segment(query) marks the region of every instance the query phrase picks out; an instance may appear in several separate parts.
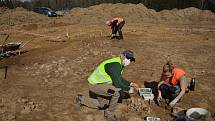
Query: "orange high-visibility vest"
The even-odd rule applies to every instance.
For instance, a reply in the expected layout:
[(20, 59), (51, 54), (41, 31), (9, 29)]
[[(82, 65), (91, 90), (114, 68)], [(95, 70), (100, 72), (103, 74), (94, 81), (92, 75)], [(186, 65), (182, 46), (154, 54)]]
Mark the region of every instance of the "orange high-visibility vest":
[(171, 80), (169, 80), (169, 77), (165, 76), (164, 77), (164, 81), (165, 81), (174, 86), (178, 84), (179, 78), (184, 75), (185, 75), (185, 71), (183, 69), (177, 68), (175, 67), (173, 70), (173, 76)]

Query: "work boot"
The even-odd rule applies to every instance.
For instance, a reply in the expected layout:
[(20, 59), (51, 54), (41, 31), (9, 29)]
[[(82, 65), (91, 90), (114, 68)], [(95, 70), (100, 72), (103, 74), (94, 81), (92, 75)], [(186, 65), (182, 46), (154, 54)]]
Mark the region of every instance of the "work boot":
[(111, 36), (110, 40), (111, 39), (114, 39), (118, 37), (114, 36)]
[(78, 94), (75, 98), (75, 103), (81, 106), (82, 104), (81, 103), (83, 96), (84, 95)]
[(110, 39), (115, 39), (117, 37), (116, 34), (112, 34)]
[(104, 111), (104, 116), (107, 121), (120, 121), (120, 120), (116, 118), (116, 116), (108, 111)]

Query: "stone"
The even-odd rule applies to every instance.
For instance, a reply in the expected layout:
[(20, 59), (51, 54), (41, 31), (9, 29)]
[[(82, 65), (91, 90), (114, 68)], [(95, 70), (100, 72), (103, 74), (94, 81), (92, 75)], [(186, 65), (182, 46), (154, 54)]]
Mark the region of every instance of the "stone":
[(34, 102), (30, 102), (27, 104), (31, 105), (34, 105)]
[(30, 113), (31, 109), (29, 106), (23, 106), (25, 107), (21, 110), (21, 114), (26, 114)]
[(34, 63), (33, 67), (34, 66), (38, 66), (38, 63)]
[(93, 55), (97, 56), (97, 54), (98, 56), (100, 52), (98, 51), (93, 51)]
[(46, 64), (42, 64), (40, 67), (40, 69), (43, 69), (45, 65)]
[(17, 100), (19, 101), (17, 102), (22, 103), (27, 103), (29, 100), (26, 98), (21, 98)]
[(11, 121), (15, 119), (16, 118), (15, 115), (12, 114), (8, 114), (8, 120)]
[(31, 109), (35, 109), (36, 108), (36, 104), (35, 106), (34, 104), (30, 106)]
[(64, 69), (62, 67), (58, 67), (58, 71), (63, 71)]
[(68, 75), (68, 72), (66, 70), (63, 74), (64, 77)]
[(67, 61), (65, 59), (61, 59), (60, 61), (59, 59), (59, 63), (65, 63)]
[(87, 115), (86, 117), (86, 121), (93, 121), (93, 115)]
[(142, 121), (144, 120), (139, 117), (135, 117), (131, 116), (133, 117), (129, 117), (128, 121)]
[(52, 65), (46, 65), (46, 67), (45, 67), (48, 71), (51, 70), (52, 70)]
[(52, 61), (53, 64), (57, 64), (57, 62), (56, 61)]
[(132, 32), (136, 32), (138, 30), (132, 30)]

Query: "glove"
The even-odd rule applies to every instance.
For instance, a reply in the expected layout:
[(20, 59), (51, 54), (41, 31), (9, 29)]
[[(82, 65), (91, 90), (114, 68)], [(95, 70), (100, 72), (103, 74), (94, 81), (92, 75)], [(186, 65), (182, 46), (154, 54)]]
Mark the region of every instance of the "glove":
[(131, 86), (129, 92), (128, 90), (129, 94), (135, 93), (134, 92), (134, 88), (132, 87)]
[(170, 107), (174, 107), (175, 105), (179, 100), (180, 99), (175, 98), (177, 99), (172, 100), (169, 104)]

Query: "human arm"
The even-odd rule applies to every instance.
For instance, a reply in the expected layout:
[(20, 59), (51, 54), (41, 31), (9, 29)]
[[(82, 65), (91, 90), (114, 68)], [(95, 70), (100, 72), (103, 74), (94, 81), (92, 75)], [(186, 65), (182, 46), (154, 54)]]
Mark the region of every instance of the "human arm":
[(112, 23), (117, 24), (119, 20), (117, 19), (119, 18), (113, 18), (115, 19), (111, 20)]
[(164, 83), (163, 78), (163, 74), (161, 74), (160, 81), (158, 84), (157, 90), (158, 88), (158, 98), (156, 99), (161, 100), (162, 99), (162, 95), (160, 89), (160, 85)]
[(164, 81), (160, 81), (158, 84), (158, 96), (157, 100), (160, 101), (162, 98), (162, 94), (160, 90), (160, 86), (166, 82)]
[(188, 85), (186, 81), (185, 76), (181, 76), (179, 79), (181, 91), (177, 97), (175, 98), (177, 99), (181, 99), (184, 94), (185, 94), (187, 86)]
[(158, 84), (158, 96), (157, 100), (160, 101), (162, 98), (162, 93), (160, 89), (160, 87), (162, 84), (169, 85), (171, 85), (167, 82), (163, 80), (165, 80), (164, 77), (163, 73), (162, 73), (160, 78), (160, 82)]
[(130, 82), (125, 80), (122, 78), (122, 73), (121, 75), (122, 68), (121, 64), (117, 62), (112, 62), (114, 63), (109, 63), (105, 65), (105, 70), (107, 74), (111, 77), (113, 86), (118, 87), (116, 88), (120, 88), (125, 91), (129, 91), (130, 89)]
[(124, 79), (123, 77), (122, 79), (122, 83), (125, 85), (130, 85), (132, 83), (130, 82), (129, 81)]
[(184, 75), (179, 78), (179, 82), (181, 90), (178, 96), (173, 100), (172, 99), (172, 103), (171, 101), (169, 105), (172, 107), (182, 98), (186, 91), (186, 88), (188, 84), (187, 83)]
[(163, 84), (171, 86), (170, 85), (168, 82), (164, 81), (160, 81), (158, 84), (158, 98), (162, 99), (160, 98), (162, 98), (162, 94), (160, 90), (160, 86)]

